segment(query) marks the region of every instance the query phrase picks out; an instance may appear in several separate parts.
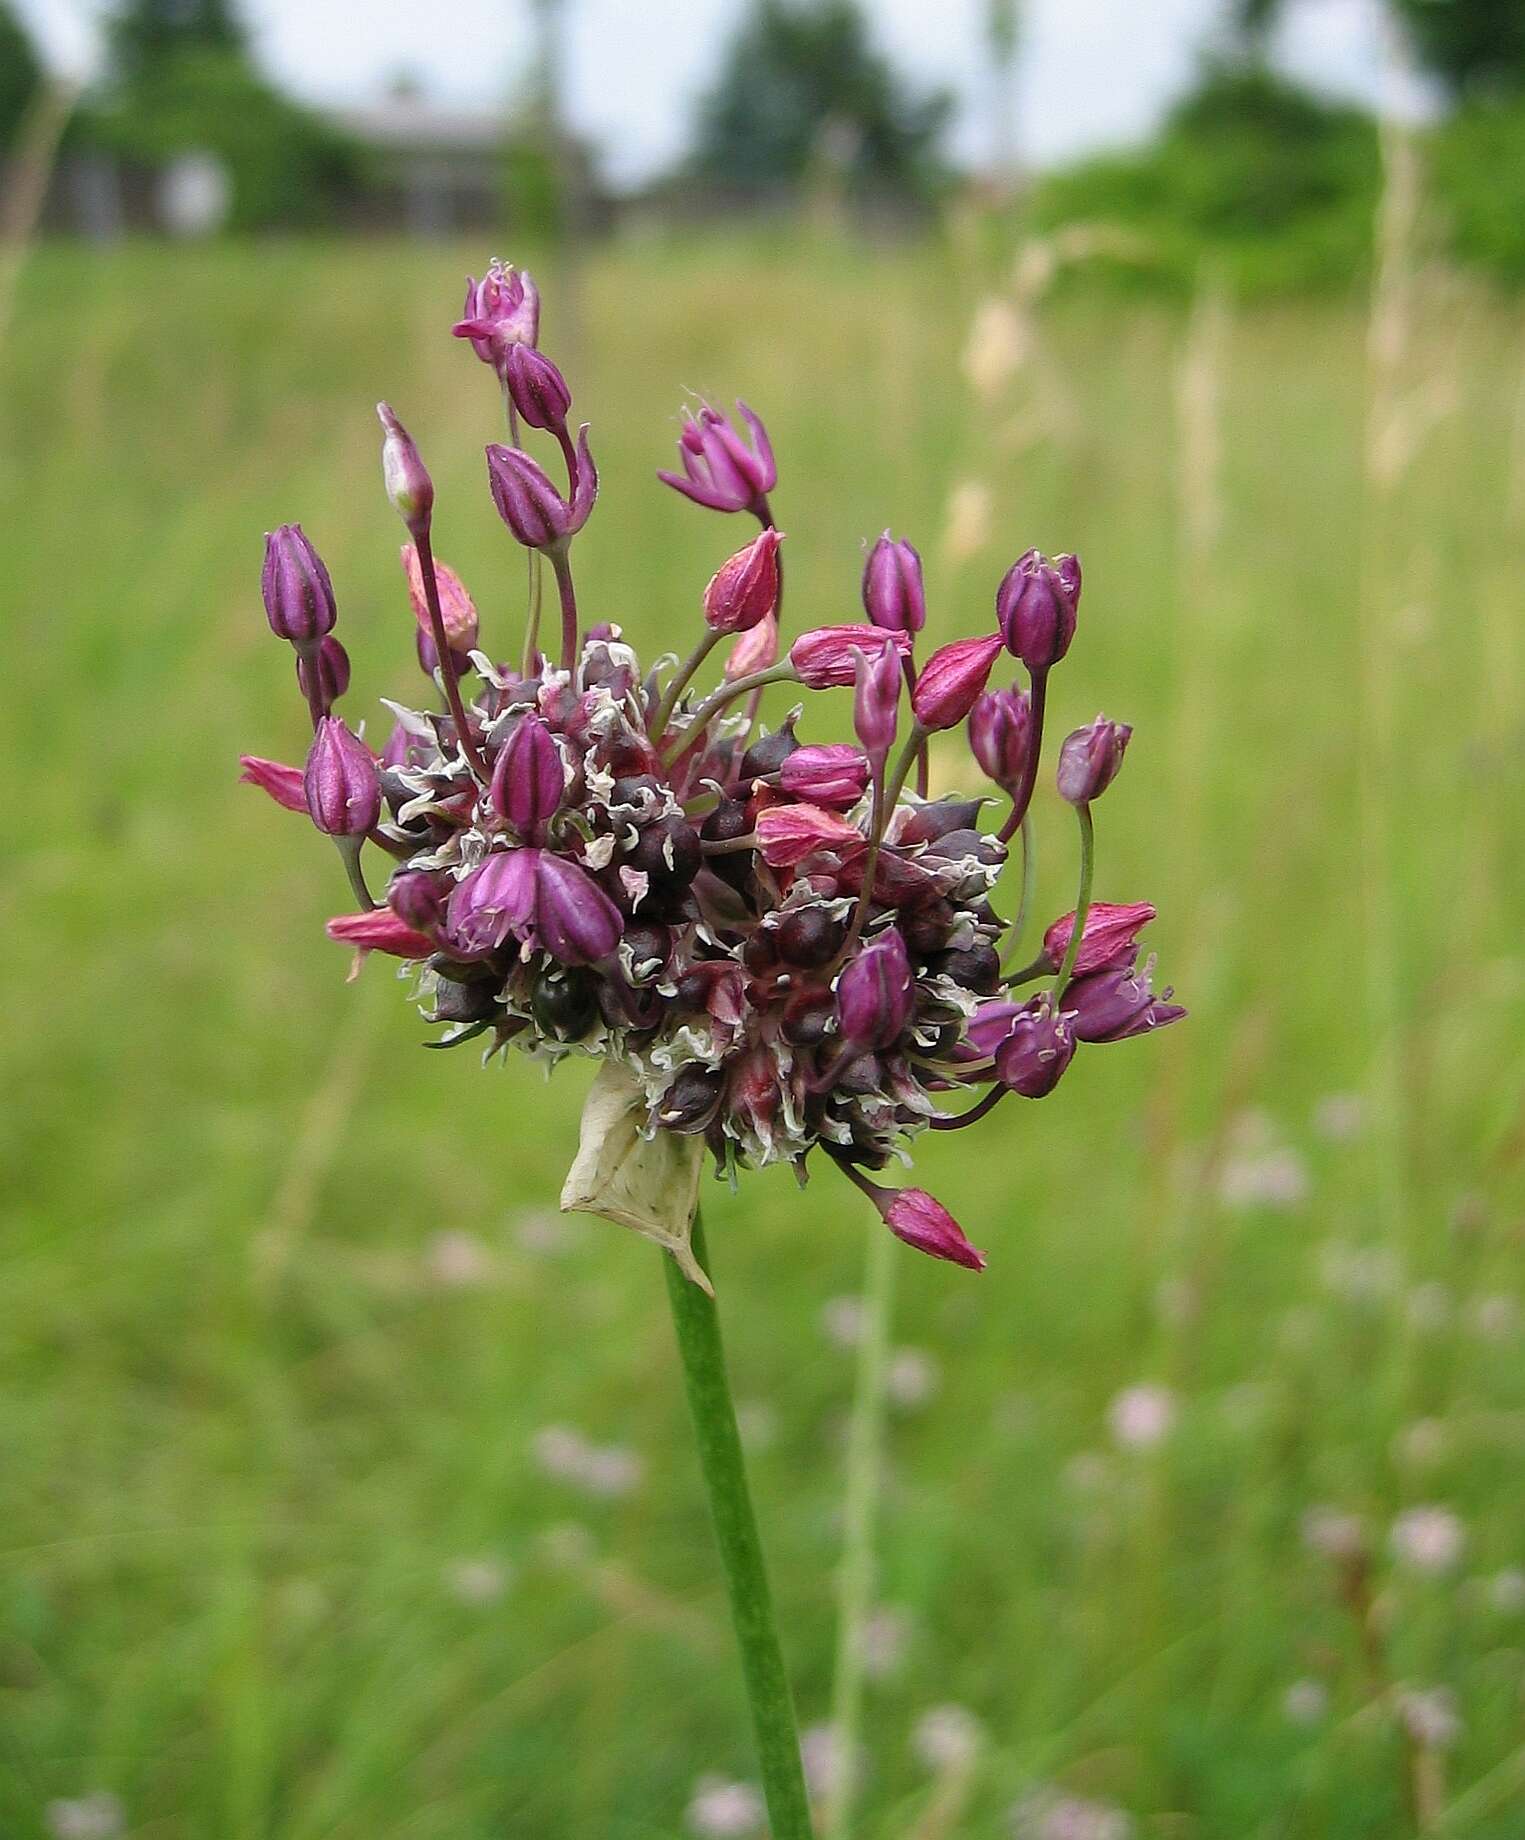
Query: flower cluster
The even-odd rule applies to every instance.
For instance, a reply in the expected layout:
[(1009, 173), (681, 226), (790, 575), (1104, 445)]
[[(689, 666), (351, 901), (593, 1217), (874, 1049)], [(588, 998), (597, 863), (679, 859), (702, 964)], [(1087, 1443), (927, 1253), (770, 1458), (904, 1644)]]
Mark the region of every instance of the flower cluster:
[[(917, 550), (885, 533), (869, 550), (863, 577), (864, 619), (780, 637), (784, 558), (770, 503), (778, 470), (763, 422), (740, 404), (745, 436), (708, 404), (686, 419), (670, 484), (703, 507), (754, 517), (760, 532), (720, 566), (704, 590), (693, 651), (647, 671), (613, 624), (581, 624), (569, 554), (599, 492), (586, 424), (573, 437), (568, 383), (538, 347), (539, 297), (528, 275), (494, 263), (454, 329), (494, 371), (503, 392), (511, 443), (486, 448), (490, 496), (509, 531), (534, 557), (527, 638), (514, 663), (481, 648), (477, 610), (463, 582), (431, 549), (433, 486), (413, 442), (388, 405), (381, 405), (385, 487), (410, 536), (401, 558), (431, 700), (388, 705), (396, 721), (379, 755), (335, 712), (350, 680), (329, 573), (298, 525), (269, 535), (262, 588), (271, 629), (292, 645), (315, 736), (304, 770), (246, 756), (244, 775), (338, 843), (361, 909), (329, 923), (332, 937), (412, 962), (427, 1019), (445, 1027), (440, 1046), (482, 1037), (489, 1054), (512, 1043), (552, 1062), (576, 1051), (619, 1062), (644, 1102), (644, 1130), (701, 1136), (722, 1171), (826, 1154), (871, 1197), (893, 1232), (924, 1251), (977, 1269), (983, 1262), (948, 1212), (921, 1189), (889, 1189), (871, 1181), (920, 1130), (970, 1124), (1009, 1092), (1035, 1099), (1053, 1091), (1081, 1043), (1120, 1041), (1181, 1016), (1139, 961), (1138, 933), (1155, 909), (1091, 902), (1091, 806), (1119, 772), (1131, 730), (1101, 716), (1060, 747), (1057, 788), (1080, 816), (1083, 867), (1078, 908), (1049, 927), (1036, 958), (1012, 971), (1020, 927), (997, 912), (995, 890), (1015, 838), (1027, 865), (1048, 675), (1072, 644), (1082, 584), (1078, 561), (1027, 552), (1001, 580), (991, 630), (916, 656), (927, 607)], [(803, 701), (771, 732), (757, 725), (762, 696), (771, 685), (852, 691), (855, 745), (813, 745), (797, 737)], [(928, 737), (966, 725), (973, 758), (1001, 796), (1002, 822), (982, 826), (983, 798), (927, 798)], [(543, 570), (554, 581), (561, 629), (550, 656), (540, 648), (539, 605)], [(523, 427), (544, 431), (559, 447), (565, 490), (520, 443)], [(391, 861), (379, 904), (361, 862), (366, 842)], [(989, 687), (1003, 654), (1025, 666), (1026, 686)], [(703, 695), (694, 686), (712, 652), (726, 646), (718, 684)], [(940, 1109), (963, 1094), (977, 1098), (962, 1114)]]

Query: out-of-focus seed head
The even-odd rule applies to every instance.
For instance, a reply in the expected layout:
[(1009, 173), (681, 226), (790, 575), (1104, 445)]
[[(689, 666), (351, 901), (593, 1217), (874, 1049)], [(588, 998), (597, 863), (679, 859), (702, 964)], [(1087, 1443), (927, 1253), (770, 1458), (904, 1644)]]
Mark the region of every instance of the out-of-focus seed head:
[(724, 417), (706, 403), (686, 419), (679, 436), (679, 458), (684, 472), (659, 471), (659, 479), (700, 505), (726, 512), (750, 511), (761, 519), (766, 516), (766, 496), (776, 485), (777, 475), (773, 452), (763, 422), (742, 402), (736, 406), (751, 435), (748, 445)]
[(571, 393), (559, 368), (530, 344), (514, 343), (507, 348), (503, 371), (504, 381), (511, 400), (520, 417), (531, 427), (560, 434), (565, 432), (567, 414), (571, 404)]
[(310, 648), (333, 629), (336, 618), (336, 603), (328, 570), (298, 524), (289, 524), (267, 534), (261, 582), (263, 601), (272, 632), (299, 647)]
[(863, 622), (815, 628), (798, 636), (790, 647), (789, 660), (803, 684), (812, 689), (853, 686), (856, 681), (857, 655), (877, 653), (883, 643), (891, 644), (900, 657), (909, 656), (912, 646), (911, 635), (902, 631), (881, 635), (880, 630)]
[(893, 539), (887, 529), (871, 548), (866, 559), (862, 582), (863, 605), (871, 623), (882, 630), (916, 633), (924, 628), (926, 616), (921, 556), (908, 541)]
[(712, 632), (727, 634), (749, 631), (774, 612), (778, 598), (780, 577), (777, 552), (782, 536), (775, 528), (765, 528), (753, 541), (722, 564), (707, 585), (703, 599), (704, 620)]
[(1027, 551), (1008, 571), (997, 590), (996, 605), (998, 622), (1006, 648), (1035, 674), (1045, 673), (1064, 657), (1074, 637), (1081, 586), (1081, 571), (1078, 559), (1068, 554), (1051, 561), (1035, 549)]
[(1002, 648), (1002, 640), (998, 634), (953, 642), (939, 649), (926, 661), (912, 693), (912, 707), (918, 722), (924, 729), (935, 731), (951, 728), (963, 721), (984, 689), (995, 660)]
[(305, 768), (303, 780), (306, 807), (316, 829), (335, 837), (363, 837), (380, 821), (381, 797), (377, 766), (369, 749), (338, 717), (324, 716), (318, 725)]
[(985, 1256), (971, 1244), (954, 1218), (933, 1196), (917, 1187), (891, 1192), (879, 1191), (881, 1216), (894, 1235), (918, 1251), (972, 1270), (984, 1270)]
[(968, 717), (968, 734), (972, 753), (983, 772), (1004, 791), (1013, 794), (1022, 783), (1031, 762), (1034, 733), (1030, 696), (1018, 688), (988, 691), (976, 699)]
[(1098, 716), (1094, 722), (1071, 733), (1062, 744), (1056, 775), (1056, 783), (1062, 798), (1078, 807), (1092, 803), (1110, 785), (1120, 769), (1132, 731), (1130, 726)]
[(903, 1032), (910, 1017), (912, 1005), (912, 974), (904, 940), (898, 928), (891, 925), (860, 949), (843, 970), (837, 985), (838, 1021), (843, 1040), (865, 1049), (881, 1049), (893, 1046)]
[(377, 404), (377, 413), (384, 430), (382, 453), (383, 478), (388, 498), (416, 541), (430, 530), (435, 490), (415, 444), (388, 403)]

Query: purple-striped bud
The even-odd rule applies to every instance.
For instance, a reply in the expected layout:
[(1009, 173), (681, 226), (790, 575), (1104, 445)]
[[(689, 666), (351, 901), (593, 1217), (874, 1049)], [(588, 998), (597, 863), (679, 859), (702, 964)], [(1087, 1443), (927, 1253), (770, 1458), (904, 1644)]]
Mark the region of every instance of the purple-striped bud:
[(565, 774), (561, 755), (551, 730), (538, 714), (527, 713), (519, 719), (499, 753), (493, 769), (489, 796), (496, 811), (524, 837), (537, 835), (560, 808), (565, 792)]
[(843, 744), (798, 747), (785, 758), (778, 770), (778, 785), (791, 795), (815, 804), (844, 810), (857, 803), (864, 793), (869, 775), (869, 762), (859, 749)]
[(1067, 1021), (1077, 1040), (1095, 1043), (1120, 1041), (1175, 1022), (1186, 1015), (1186, 1009), (1169, 1001), (1173, 993), (1168, 987), (1158, 998), (1153, 992), (1152, 981), (1155, 961), (1152, 956), (1137, 973), (1128, 966), (1103, 968), (1073, 980), (1065, 989), (1061, 1002)]
[(570, 390), (559, 368), (531, 345), (519, 343), (508, 347), (503, 368), (504, 381), (512, 402), (519, 415), (529, 426), (561, 435), (565, 433), (566, 418), (571, 402)]
[(585, 525), (597, 494), (598, 479), (588, 446), (586, 424), (579, 433), (575, 487), (570, 501), (558, 492), (542, 468), (525, 451), (492, 443), (486, 449), (491, 492), (499, 514), (517, 540), (530, 549), (556, 549)]
[(1119, 771), (1132, 731), (1129, 725), (1113, 722), (1100, 715), (1093, 723), (1070, 734), (1061, 747), (1055, 781), (1061, 797), (1076, 807), (1088, 805), (1105, 791)]
[(854, 730), (877, 775), (882, 775), (886, 759), (895, 739), (902, 678), (901, 656), (895, 644), (887, 636), (883, 643), (859, 654), (856, 664), (854, 704)]
[(1006, 648), (1036, 674), (1041, 674), (1063, 659), (1075, 634), (1082, 571), (1077, 557), (1065, 554), (1051, 561), (1034, 548), (1022, 556), (1004, 576), (996, 596), (997, 617)]
[(619, 944), (624, 924), (620, 911), (587, 872), (577, 864), (546, 852), (540, 854), (536, 911), (539, 940), (546, 952), (568, 965), (593, 964), (610, 956)]
[(415, 540), (429, 531), (434, 500), (434, 487), (415, 444), (389, 405), (384, 402), (377, 405), (377, 413), (384, 429), (382, 456), (383, 479), (389, 501), (401, 517)]
[(984, 1270), (985, 1256), (971, 1244), (954, 1218), (932, 1195), (916, 1187), (892, 1192), (879, 1190), (876, 1195), (876, 1203), (886, 1224), (895, 1236), (918, 1251), (972, 1270)]
[(377, 767), (370, 750), (338, 717), (325, 716), (320, 720), (307, 760), (303, 778), (305, 804), (316, 829), (335, 837), (363, 837), (380, 821), (381, 797)]
[(995, 1052), (995, 1074), (1004, 1086), (1023, 1097), (1038, 1099), (1051, 1092), (1073, 1058), (1076, 1039), (1067, 1016), (1056, 1012), (1046, 997), (1037, 997), (1017, 1011)]
[(301, 769), (263, 758), (244, 755), (240, 757), (240, 782), (257, 786), (283, 808), (296, 812), (305, 812), (307, 808)]
[(750, 446), (713, 407), (705, 404), (686, 420), (679, 436), (679, 456), (684, 473), (659, 472), (658, 478), (695, 502), (723, 512), (751, 511), (760, 517), (766, 517), (766, 495), (775, 488), (777, 476), (775, 460), (764, 424), (743, 402), (736, 406), (752, 437)]
[[(1150, 903), (1117, 904), (1094, 902), (1088, 909), (1072, 973), (1076, 977), (1100, 969), (1132, 968), (1137, 955), (1137, 937), (1142, 928), (1156, 918), (1157, 909)], [(1049, 969), (1056, 972), (1062, 965), (1073, 933), (1076, 914), (1072, 911), (1053, 922), (1043, 937), (1043, 959)]]
[(1013, 688), (983, 693), (974, 704), (968, 717), (968, 735), (972, 753), (984, 773), (998, 786), (1010, 794), (1021, 785), (1029, 765), (1034, 739), (1031, 700), (1025, 691)]
[(887, 529), (868, 552), (862, 579), (862, 600), (869, 619), (878, 628), (890, 631), (919, 632), (925, 625), (926, 612), (921, 559), (916, 549), (907, 541), (893, 539)]
[(898, 928), (891, 925), (860, 949), (842, 972), (837, 985), (837, 1006), (840, 1031), (844, 1041), (865, 1049), (883, 1049), (894, 1045), (909, 1022), (913, 1003), (913, 980), (905, 942)]
[[(305, 698), (316, 700), (323, 714), (330, 713), (333, 704), (347, 691), (350, 680), (350, 663), (345, 647), (331, 634), (327, 634), (312, 653), (298, 653), (296, 661), (297, 681)], [(316, 678), (316, 698), (310, 685)]]
[(442, 922), (444, 913), (444, 899), (436, 877), (421, 871), (404, 870), (393, 876), (387, 890), (387, 904), (398, 918), (415, 931), (427, 934), (436, 930)]
[(299, 647), (311, 647), (332, 630), (336, 619), (335, 597), (327, 569), (299, 525), (290, 524), (267, 534), (261, 582), (262, 597), (272, 632)]
[(800, 635), (789, 648), (789, 660), (802, 683), (812, 689), (853, 686), (856, 681), (857, 653), (874, 654), (886, 643), (893, 645), (899, 657), (909, 656), (912, 646), (911, 634), (900, 632), (881, 634), (880, 630), (865, 623), (849, 623), (815, 628)]
[(446, 906), (445, 931), (450, 945), (468, 954), (481, 955), (498, 949), (511, 933), (527, 943), (534, 941), (538, 871), (541, 852), (533, 848), (493, 852), (455, 885)]
[(508, 355), (516, 345), (535, 346), (538, 338), (540, 301), (537, 287), (528, 273), (494, 260), (480, 282), (468, 278), (462, 319), (451, 328), (455, 337), (469, 338), (478, 357), (502, 376)]
[(783, 534), (770, 527), (763, 530), (752, 542), (725, 561), (708, 582), (703, 599), (704, 620), (711, 631), (726, 635), (751, 630), (773, 613), (778, 601), (780, 578), (777, 550)]
[(932, 654), (921, 671), (912, 694), (913, 711), (921, 728), (933, 731), (949, 729), (963, 721), (982, 692), (1003, 643), (999, 635), (955, 641)]

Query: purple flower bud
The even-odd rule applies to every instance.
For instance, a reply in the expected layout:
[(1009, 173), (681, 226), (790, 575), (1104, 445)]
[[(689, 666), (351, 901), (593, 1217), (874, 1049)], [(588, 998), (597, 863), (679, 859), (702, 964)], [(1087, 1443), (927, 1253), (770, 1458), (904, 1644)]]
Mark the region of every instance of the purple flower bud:
[(365, 835), (380, 821), (381, 797), (376, 763), (368, 747), (338, 718), (324, 715), (319, 724), (307, 760), (303, 780), (306, 808), (317, 829), (331, 836), (356, 837)]
[(1071, 733), (1062, 745), (1055, 779), (1062, 798), (1076, 807), (1087, 805), (1101, 795), (1116, 776), (1132, 733), (1131, 727), (1100, 716), (1091, 724)]
[(338, 942), (355, 945), (362, 955), (369, 951), (378, 950), (399, 958), (414, 960), (429, 956), (434, 950), (433, 940), (410, 927), (396, 915), (383, 907), (369, 912), (342, 915), (329, 920), (324, 928), (328, 936)]
[(844, 969), (837, 983), (837, 1005), (840, 1030), (844, 1041), (865, 1049), (889, 1048), (900, 1038), (910, 1017), (913, 1000), (913, 982), (905, 942), (897, 927), (890, 926), (861, 948)]
[(536, 917), (540, 943), (552, 956), (569, 965), (593, 964), (608, 957), (618, 947), (624, 923), (618, 908), (581, 866), (561, 857), (541, 851), (539, 863)]
[(884, 1221), (897, 1238), (919, 1251), (973, 1270), (985, 1269), (985, 1256), (972, 1246), (954, 1218), (933, 1196), (917, 1187), (892, 1192), (879, 1190), (876, 1197)]
[(553, 549), (570, 539), (586, 522), (596, 498), (598, 479), (588, 446), (586, 424), (579, 433), (575, 487), (570, 501), (558, 492), (542, 468), (525, 451), (496, 444), (486, 447), (491, 492), (500, 516), (518, 541), (532, 549)]
[(685, 422), (679, 437), (679, 456), (684, 473), (659, 472), (660, 479), (699, 504), (725, 512), (750, 511), (759, 516), (766, 516), (765, 496), (776, 486), (777, 472), (771, 445), (761, 420), (741, 401), (736, 406), (753, 439), (749, 446), (717, 411), (705, 404)]
[(707, 584), (703, 601), (704, 618), (711, 631), (726, 634), (748, 631), (772, 614), (778, 600), (780, 579), (777, 552), (782, 536), (775, 528), (765, 528), (751, 543), (724, 562)]
[(800, 635), (790, 647), (789, 660), (804, 685), (813, 689), (853, 686), (856, 681), (858, 653), (872, 655), (885, 643), (892, 644), (900, 657), (909, 656), (912, 646), (911, 635), (899, 632), (881, 635), (879, 630), (862, 622), (815, 628)]
[(1077, 1040), (1095, 1043), (1120, 1041), (1169, 1024), (1186, 1016), (1186, 1009), (1169, 1001), (1173, 991), (1167, 989), (1157, 998), (1151, 986), (1155, 961), (1152, 956), (1136, 974), (1129, 966), (1103, 968), (1074, 979), (1066, 988), (1061, 1000), (1065, 1018)]
[[(1098, 969), (1132, 968), (1137, 955), (1137, 933), (1156, 917), (1157, 910), (1151, 903), (1117, 904), (1094, 902), (1088, 909), (1072, 973), (1076, 977)], [(1063, 963), (1073, 931), (1076, 914), (1072, 911), (1053, 922), (1043, 937), (1043, 958), (1050, 970), (1057, 971)]]
[(954, 727), (964, 719), (982, 692), (1003, 643), (999, 635), (955, 641), (933, 653), (922, 670), (912, 694), (912, 707), (921, 727), (935, 731)]
[(404, 870), (393, 876), (387, 890), (387, 904), (400, 920), (417, 932), (428, 934), (437, 929), (443, 920), (444, 902), (436, 877), (425, 872)]
[(279, 805), (290, 811), (305, 812), (307, 808), (301, 769), (263, 758), (244, 755), (240, 757), (240, 782), (258, 786)]
[(798, 747), (785, 758), (778, 770), (778, 782), (781, 789), (796, 797), (815, 804), (846, 810), (863, 796), (869, 775), (869, 764), (862, 751), (848, 745), (833, 744)]
[(503, 376), (513, 405), (522, 419), (533, 428), (564, 434), (567, 414), (571, 403), (570, 391), (559, 368), (531, 345), (516, 343), (507, 348)]
[(315, 652), (306, 655), (298, 653), (296, 661), (297, 679), (303, 695), (311, 700), (310, 680), (316, 676), (317, 701), (323, 713), (330, 713), (333, 704), (347, 691), (350, 680), (350, 662), (344, 647), (331, 633), (320, 641)]
[(515, 345), (535, 346), (538, 338), (540, 302), (537, 288), (527, 272), (508, 267), (495, 259), (480, 282), (468, 278), (462, 318), (452, 329), (454, 336), (470, 339), (477, 356), (503, 376), (507, 357)]
[(445, 932), (450, 945), (468, 954), (479, 955), (498, 949), (511, 932), (527, 943), (534, 942), (540, 850), (528, 848), (494, 852), (456, 884), (447, 902)]
[(882, 644), (859, 654), (857, 661), (854, 702), (854, 730), (877, 774), (882, 774), (887, 756), (895, 739), (902, 678), (901, 656), (895, 644), (887, 637)]
[(1036, 1099), (1050, 1094), (1074, 1056), (1076, 1038), (1069, 1025), (1069, 1016), (1056, 1013), (1047, 997), (1036, 997), (1020, 1008), (1013, 1017), (1009, 1028), (995, 1051), (996, 1075), (1004, 1086), (1021, 1096)]
[(492, 803), (500, 815), (524, 837), (536, 836), (560, 808), (565, 792), (565, 774), (561, 755), (550, 728), (538, 714), (527, 713), (519, 719), (499, 753), (493, 770), (490, 792)]
[(1021, 785), (1028, 767), (1034, 738), (1031, 701), (1025, 691), (1014, 688), (983, 693), (975, 702), (968, 717), (968, 735), (972, 753), (982, 770), (996, 785), (1011, 794)]
[(1074, 636), (1081, 585), (1081, 571), (1078, 558), (1065, 554), (1052, 562), (1034, 548), (1021, 557), (1005, 575), (995, 598), (998, 622), (1006, 648), (1036, 674), (1044, 673), (1065, 656)]
[(383, 479), (388, 498), (416, 540), (430, 529), (435, 489), (413, 441), (388, 404), (384, 402), (377, 405), (377, 413), (385, 431), (382, 452)]
[(299, 525), (291, 524), (267, 534), (261, 585), (264, 604), (272, 632), (299, 647), (310, 647), (333, 628), (336, 618), (336, 603), (328, 571)]
[(926, 614), (921, 559), (918, 552), (908, 541), (892, 539), (887, 529), (868, 552), (862, 579), (862, 600), (869, 619), (875, 627), (891, 631), (919, 632), (924, 627)]

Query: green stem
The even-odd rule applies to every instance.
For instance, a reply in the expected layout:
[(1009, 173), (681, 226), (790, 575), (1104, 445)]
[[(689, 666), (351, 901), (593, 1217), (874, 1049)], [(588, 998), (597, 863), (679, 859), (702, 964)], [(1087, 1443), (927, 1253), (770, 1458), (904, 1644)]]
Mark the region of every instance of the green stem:
[(1078, 954), (1091, 899), (1094, 859), (1094, 829), (1089, 805), (1077, 806), (1081, 843), (1081, 866), (1077, 905), (1068, 946), (1052, 987), (1054, 1001), (1058, 1000), (1068, 982)]
[[(1019, 906), (1010, 925), (1005, 960), (1008, 965), (1020, 946), (1030, 908), (1035, 883), (1036, 867), (1031, 818), (1029, 813), (1024, 815), (1020, 827), (1020, 837), (1022, 864)], [(1007, 982), (1020, 982), (1022, 978), (1007, 978)]]
[(872, 1604), (875, 1572), (874, 1541), (883, 1479), (887, 1357), (896, 1268), (897, 1243), (875, 1215), (870, 1224), (863, 1287), (857, 1369), (847, 1448), (843, 1541), (837, 1588), (837, 1637), (830, 1719), (837, 1770), (822, 1824), (825, 1840), (845, 1840), (850, 1831), (857, 1787), (856, 1770), (864, 1675), (864, 1632)]
[[(784, 1664), (726, 1371), (715, 1299), (685, 1277), (671, 1257), (664, 1257), (669, 1296), (694, 1428), (739, 1648), (773, 1840), (813, 1840), (791, 1690)], [(696, 1212), (691, 1243), (696, 1261), (709, 1272), (701, 1219)]]

